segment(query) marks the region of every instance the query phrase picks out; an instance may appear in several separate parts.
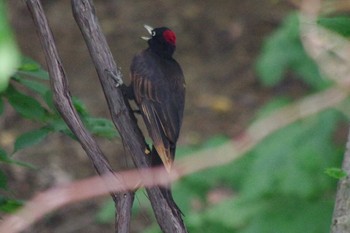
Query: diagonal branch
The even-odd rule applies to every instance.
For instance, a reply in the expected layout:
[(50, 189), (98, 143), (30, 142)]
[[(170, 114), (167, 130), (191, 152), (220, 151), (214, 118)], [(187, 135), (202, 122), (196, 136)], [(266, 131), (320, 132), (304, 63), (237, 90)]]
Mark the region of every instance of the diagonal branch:
[[(56, 107), (71, 130), (76, 136), (81, 145), (91, 160), (96, 170), (100, 174), (112, 174), (112, 169), (103, 153), (97, 143), (89, 132), (84, 126), (78, 114), (73, 106), (64, 69), (56, 48), (54, 40), (42, 7), (39, 0), (27, 0), (27, 4), (37, 29), (38, 34), (43, 48), (50, 76), (50, 82), (53, 93), (54, 102)], [(110, 193), (116, 205), (117, 211), (118, 212), (117, 227), (119, 232), (128, 232), (129, 230), (130, 214), (134, 196), (132, 192), (126, 191), (128, 192)], [(121, 177), (115, 176), (115, 178), (120, 181)]]
[[(143, 168), (150, 167), (150, 156), (144, 155), (147, 148), (144, 137), (142, 133), (137, 125), (136, 120), (127, 101), (124, 97), (121, 90), (115, 87), (115, 80), (108, 74), (113, 73), (118, 79), (122, 80), (121, 74), (115, 63), (99, 24), (95, 12), (93, 4), (91, 0), (72, 0), (73, 14), (77, 23), (79, 26), (85, 40), (99, 77), (108, 104), (112, 119), (122, 138), (126, 150), (130, 153), (137, 168)], [(181, 216), (181, 213), (171, 196), (164, 193), (161, 188), (157, 187), (146, 188), (157, 221), (163, 231), (167, 233), (172, 233), (187, 232)]]

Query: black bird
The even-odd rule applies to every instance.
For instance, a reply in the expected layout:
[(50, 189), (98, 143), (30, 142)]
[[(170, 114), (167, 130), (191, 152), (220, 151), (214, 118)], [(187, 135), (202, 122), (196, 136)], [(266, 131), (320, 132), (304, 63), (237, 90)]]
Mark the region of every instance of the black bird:
[(135, 101), (138, 106), (150, 136), (153, 142), (153, 153), (158, 154), (167, 171), (170, 172), (173, 160), (175, 155), (176, 143), (178, 139), (183, 117), (185, 98), (185, 82), (183, 72), (176, 60), (172, 57), (176, 47), (176, 37), (174, 32), (168, 28), (162, 27), (153, 29), (151, 26), (145, 25), (146, 30), (150, 33), (151, 37), (141, 37), (148, 41), (148, 48), (135, 55), (130, 68), (131, 72), (131, 84)]

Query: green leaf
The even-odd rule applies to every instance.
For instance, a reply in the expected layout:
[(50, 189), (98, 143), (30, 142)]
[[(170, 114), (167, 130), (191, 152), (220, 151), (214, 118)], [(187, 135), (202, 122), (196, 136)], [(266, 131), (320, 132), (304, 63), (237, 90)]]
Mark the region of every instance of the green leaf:
[(0, 93), (6, 90), (8, 86), (11, 75), (15, 72), (18, 66), (20, 61), (20, 57), (16, 42), (15, 40), (7, 19), (7, 13), (4, 1), (0, 1)]
[(282, 80), (283, 76), (291, 61), (300, 56), (302, 51), (301, 45), (299, 41), (298, 18), (296, 14), (292, 14), (286, 18), (283, 23), (282, 26), (266, 39), (263, 45), (262, 50), (257, 60), (256, 69), (258, 73), (260, 78), (264, 85), (271, 86), (275, 85)]
[(332, 167), (334, 168), (327, 168), (325, 171), (326, 174), (333, 178), (338, 179), (338, 180), (343, 178), (347, 176), (347, 173), (343, 170), (340, 168)]
[(8, 214), (14, 213), (19, 208), (22, 206), (23, 206), (23, 202), (19, 200), (13, 199), (8, 198), (1, 195), (0, 196), (0, 211), (1, 211)]
[(290, 70), (301, 76), (299, 78), (308, 84), (313, 88), (317, 90), (325, 89), (331, 82), (322, 78), (317, 66), (308, 56), (305, 52), (300, 40), (298, 14), (292, 13), (284, 20), (280, 28), (279, 28), (265, 40), (260, 54), (256, 62), (256, 70), (260, 79), (264, 85), (269, 86), (277, 85), (284, 77), (286, 72)]
[(303, 50), (299, 57), (292, 61), (291, 60), (290, 69), (293, 71), (297, 74), (300, 75), (300, 79), (301, 79), (311, 87), (312, 87), (317, 90), (322, 90), (329, 86), (332, 82), (326, 78), (322, 77), (318, 67), (312, 59), (306, 54), (304, 50)]
[(328, 29), (336, 32), (346, 37), (350, 36), (350, 17), (348, 16), (338, 16), (334, 17), (320, 17), (317, 22), (320, 25)]
[(35, 80), (31, 80), (31, 79), (24, 78), (18, 75), (16, 75), (13, 79), (25, 86), (34, 91), (38, 93), (42, 96), (43, 96), (47, 93), (46, 92), (50, 90), (46, 85)]
[(48, 90), (42, 97), (45, 102), (51, 111), (52, 112), (56, 115), (58, 116), (59, 114), (54, 104), (53, 99), (53, 94), (51, 90)]
[(41, 68), (40, 64), (35, 61), (32, 59), (28, 57), (22, 56), (21, 64), (19, 68), (18, 69), (18, 70), (23, 71), (27, 71), (31, 72), (33, 71), (37, 71)]
[(17, 71), (17, 74), (22, 75), (24, 75), (39, 79), (44, 80), (49, 80), (49, 75), (47, 71), (40, 69), (37, 71)]
[(110, 139), (114, 138), (119, 135), (118, 134), (113, 124), (110, 120), (102, 118), (97, 118), (89, 117), (85, 119), (87, 122), (87, 126), (91, 133), (98, 136), (104, 137)]
[(43, 139), (47, 137), (50, 132), (50, 130), (46, 128), (42, 128), (40, 129), (36, 129), (25, 133), (21, 135), (16, 139), (14, 148), (14, 152), (16, 152), (23, 149), (34, 145), (40, 143)]
[(25, 167), (32, 169), (36, 169), (35, 168), (32, 164), (23, 162), (16, 160), (13, 159), (9, 157), (8, 156), (6, 152), (6, 151), (1, 148), (0, 149), (0, 161), (4, 163), (11, 164), (13, 164)]
[(8, 157), (6, 151), (2, 148), (0, 146), (0, 161), (8, 161)]
[(44, 120), (46, 111), (45, 110), (38, 101), (30, 96), (21, 93), (11, 86), (9, 86), (9, 87), (6, 94), (7, 94), (9, 102), (16, 111), (23, 116), (30, 119), (42, 121)]
[(73, 105), (77, 111), (80, 115), (85, 117), (89, 115), (88, 114), (87, 109), (85, 105), (81, 100), (76, 97), (73, 96), (72, 99)]
[(63, 119), (58, 116), (53, 118), (51, 118), (49, 123), (48, 126), (51, 130), (55, 132), (59, 132), (64, 134), (70, 137), (75, 140), (76, 140), (76, 137), (71, 131)]
[(21, 75), (25, 75), (40, 79), (44, 80), (48, 80), (49, 79), (49, 75), (47, 71), (43, 70), (40, 65), (40, 64), (30, 58), (26, 57), (22, 57), (22, 63), (20, 67), (19, 68), (17, 73)]

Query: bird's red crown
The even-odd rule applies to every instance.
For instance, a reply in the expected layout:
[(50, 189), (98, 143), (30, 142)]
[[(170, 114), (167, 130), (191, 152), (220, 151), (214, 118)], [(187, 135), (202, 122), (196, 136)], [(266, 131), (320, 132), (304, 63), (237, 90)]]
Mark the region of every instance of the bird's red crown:
[(176, 36), (174, 32), (168, 29), (169, 30), (165, 30), (163, 33), (163, 36), (166, 41), (171, 44), (174, 45), (176, 44)]

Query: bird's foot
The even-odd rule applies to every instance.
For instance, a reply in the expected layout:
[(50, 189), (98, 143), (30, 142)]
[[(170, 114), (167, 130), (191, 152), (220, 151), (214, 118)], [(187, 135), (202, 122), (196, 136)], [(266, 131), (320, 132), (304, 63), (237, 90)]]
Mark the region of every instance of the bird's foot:
[(105, 69), (105, 73), (106, 73), (108, 77), (112, 78), (115, 82), (115, 87), (119, 87), (123, 85), (122, 73), (121, 72), (119, 69), (111, 71), (112, 70)]
[(152, 152), (148, 149), (150, 148), (145, 148), (144, 152), (146, 155), (150, 155), (151, 153)]
[(146, 143), (145, 142), (146, 148), (145, 146), (144, 153), (147, 155), (151, 155), (151, 151), (152, 153), (151, 149), (150, 149), (148, 144)]

